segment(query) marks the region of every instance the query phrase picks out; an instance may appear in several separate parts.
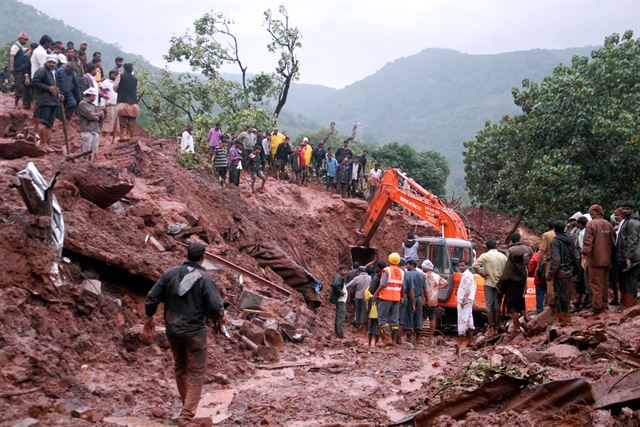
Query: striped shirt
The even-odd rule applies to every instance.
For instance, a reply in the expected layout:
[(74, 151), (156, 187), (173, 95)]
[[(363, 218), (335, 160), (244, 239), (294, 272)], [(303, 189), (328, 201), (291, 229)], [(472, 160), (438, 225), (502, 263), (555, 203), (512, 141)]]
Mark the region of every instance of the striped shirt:
[(219, 168), (223, 167), (227, 167), (228, 162), (227, 160), (227, 156), (226, 149), (219, 145), (214, 147), (215, 158), (214, 159), (214, 167)]

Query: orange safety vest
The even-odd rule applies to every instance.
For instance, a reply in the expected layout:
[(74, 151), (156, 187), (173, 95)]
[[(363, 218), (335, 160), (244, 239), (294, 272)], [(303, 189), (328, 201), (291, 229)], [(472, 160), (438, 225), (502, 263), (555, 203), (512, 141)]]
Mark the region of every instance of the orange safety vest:
[(383, 272), (386, 272), (388, 279), (386, 287), (381, 290), (379, 294), (380, 299), (390, 301), (401, 301), (401, 293), (403, 285), (404, 275), (404, 271), (397, 266), (392, 265), (383, 269)]

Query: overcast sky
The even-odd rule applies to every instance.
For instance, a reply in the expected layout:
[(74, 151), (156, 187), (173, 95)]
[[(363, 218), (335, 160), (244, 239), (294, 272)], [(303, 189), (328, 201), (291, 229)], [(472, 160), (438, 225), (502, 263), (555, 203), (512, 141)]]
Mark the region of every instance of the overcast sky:
[[(106, 41), (120, 44), (126, 51), (141, 54), (154, 64), (164, 66), (162, 55), (168, 50), (170, 36), (183, 34), (197, 18), (207, 11), (223, 12), (234, 20), (242, 58), (249, 67), (248, 72), (272, 71), (276, 57), (266, 51), (267, 35), (262, 26), (263, 11), (269, 7), (276, 10), (281, 3), (288, 9), (291, 21), (303, 34), (303, 46), (299, 54), (302, 63), (301, 82), (342, 87), (370, 75), (390, 61), (432, 47), (450, 48), (473, 54), (492, 53), (539, 48), (561, 48), (601, 44), (607, 34), (633, 29), (636, 36), (640, 35), (640, 0), (483, 0), (449, 1), (360, 0), (344, 1), (320, 0), (276, 1), (250, 0), (221, 1), (167, 0), (21, 0), (68, 24)], [(182, 71), (186, 68), (170, 64), (169, 69)], [(224, 70), (234, 72), (234, 67)]]

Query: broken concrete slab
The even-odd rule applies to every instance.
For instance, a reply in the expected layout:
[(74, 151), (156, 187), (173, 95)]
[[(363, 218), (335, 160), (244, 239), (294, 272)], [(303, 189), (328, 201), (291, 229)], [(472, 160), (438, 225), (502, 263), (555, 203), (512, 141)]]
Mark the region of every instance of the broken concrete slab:
[(263, 299), (263, 297), (253, 292), (247, 290), (243, 290), (238, 298), (238, 307), (240, 310), (249, 309), (260, 309), (261, 304)]
[(595, 385), (596, 405), (596, 409), (615, 409), (618, 411), (624, 407), (629, 407), (633, 409), (640, 409), (640, 369), (636, 369), (615, 377), (604, 377)]
[(83, 289), (92, 293), (96, 295), (101, 295), (101, 284), (102, 284), (100, 280), (92, 279), (86, 279), (80, 284), (81, 289)]

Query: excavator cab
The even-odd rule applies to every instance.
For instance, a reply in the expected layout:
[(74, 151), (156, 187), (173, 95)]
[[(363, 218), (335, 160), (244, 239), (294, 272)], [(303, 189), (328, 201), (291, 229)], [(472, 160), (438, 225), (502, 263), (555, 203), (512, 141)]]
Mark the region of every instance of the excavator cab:
[(419, 242), (419, 267), (424, 259), (428, 259), (433, 263), (435, 272), (445, 278), (450, 283), (448, 287), (439, 291), (439, 301), (443, 302), (449, 301), (455, 288), (454, 284), (459, 283), (459, 278), (461, 274), (452, 263), (452, 259), (456, 258), (465, 262), (470, 268), (475, 258), (472, 242), (464, 239), (436, 237), (424, 237), (415, 239)]

